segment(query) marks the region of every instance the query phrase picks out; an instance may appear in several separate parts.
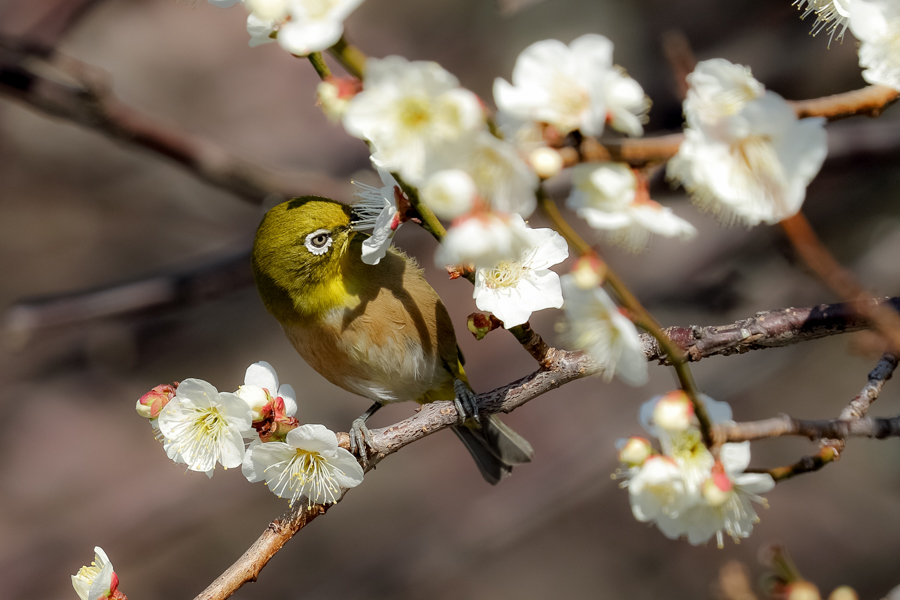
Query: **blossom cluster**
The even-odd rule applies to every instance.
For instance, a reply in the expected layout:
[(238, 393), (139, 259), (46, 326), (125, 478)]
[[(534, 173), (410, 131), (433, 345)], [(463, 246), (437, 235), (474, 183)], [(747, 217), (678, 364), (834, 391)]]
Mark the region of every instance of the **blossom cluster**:
[(211, 478), (218, 463), (226, 469), (241, 467), (244, 475), (251, 482), (264, 481), (271, 491), (280, 497), (289, 499), (291, 505), (304, 497), (309, 505), (337, 502), (343, 489), (352, 488), (362, 482), (363, 470), (350, 452), (339, 447), (334, 433), (321, 425), (301, 425), (293, 415), (297, 412), (296, 396), (292, 385), (280, 385), (276, 372), (269, 363), (262, 361), (246, 369), (244, 384), (233, 393), (220, 392), (209, 383), (198, 379), (187, 379), (178, 384), (157, 386), (138, 400), (136, 409), (140, 415), (149, 418), (169, 458), (193, 471), (204, 472)]
[(858, 53), (860, 66), (864, 69), (862, 76), (868, 83), (884, 85), (900, 91), (900, 49), (896, 42), (900, 34), (900, 4), (893, 0), (795, 0), (795, 4), (803, 11), (801, 19), (814, 14), (816, 19), (812, 31), (813, 36), (824, 30), (829, 33), (829, 46), (835, 35), (841, 41), (848, 26), (860, 42)]
[[(715, 536), (719, 548), (723, 547), (724, 533), (737, 541), (749, 536), (758, 517), (752, 503), (767, 504), (760, 495), (771, 490), (776, 484), (769, 474), (745, 473), (750, 461), (749, 442), (723, 444), (715, 457), (703, 443), (690, 400), (684, 392), (679, 390), (652, 399), (641, 406), (640, 419), (646, 431), (658, 440), (661, 451), (656, 451), (646, 438), (634, 437), (619, 442), (619, 459), (623, 466), (615, 476), (623, 478), (622, 487), (627, 487), (633, 514), (638, 521), (654, 523), (667, 538), (674, 539), (685, 538), (693, 545), (703, 544)], [(701, 400), (712, 422), (730, 421), (732, 415), (730, 405), (701, 395)]]

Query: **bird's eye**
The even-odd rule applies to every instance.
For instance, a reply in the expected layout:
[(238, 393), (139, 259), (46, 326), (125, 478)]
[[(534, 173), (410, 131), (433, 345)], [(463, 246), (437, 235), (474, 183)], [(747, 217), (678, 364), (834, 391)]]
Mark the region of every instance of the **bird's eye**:
[(308, 234), (305, 239), (305, 245), (308, 250), (315, 255), (323, 255), (328, 251), (332, 243), (331, 231), (325, 229), (320, 229)]

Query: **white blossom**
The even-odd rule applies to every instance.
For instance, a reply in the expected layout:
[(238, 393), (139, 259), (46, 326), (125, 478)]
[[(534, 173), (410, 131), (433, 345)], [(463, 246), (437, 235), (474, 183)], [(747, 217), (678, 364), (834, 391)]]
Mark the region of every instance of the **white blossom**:
[(434, 152), (428, 165), (429, 172), (451, 169), (461, 169), (469, 175), (475, 184), (479, 197), (487, 203), (495, 210), (507, 213), (517, 213), (527, 218), (536, 208), (535, 191), (539, 182), (538, 177), (510, 143), (499, 139), (485, 130), (474, 135), (461, 139), (457, 144), (447, 145)]
[[(250, 13), (247, 24), (247, 29), (251, 36), (250, 45), (254, 46), (269, 42), (273, 33), (279, 45), (292, 54), (302, 56), (327, 49), (339, 41), (343, 33), (343, 22), (364, 0), (244, 0), (245, 6)], [(231, 0), (209, 0), (215, 4), (221, 6), (231, 6)]]
[(284, 414), (291, 417), (297, 412), (296, 395), (293, 387), (288, 384), (279, 385), (279, 380), (276, 372), (270, 363), (263, 360), (248, 367), (245, 374), (244, 385), (239, 387), (235, 394), (247, 403), (251, 409), (253, 422), (262, 418), (262, 412), (265, 406), (277, 398), (282, 398), (284, 405)]
[(588, 34), (576, 39), (568, 46), (557, 40), (546, 40), (532, 44), (519, 55), (513, 71), (511, 84), (499, 78), (494, 81), (494, 98), (499, 109), (521, 118), (551, 124), (562, 134), (578, 129), (586, 135), (597, 136), (601, 135), (607, 122), (614, 128), (633, 136), (642, 135), (641, 123), (649, 108), (649, 104), (639, 84), (612, 63), (613, 43), (602, 35)]
[(650, 522), (665, 516), (676, 517), (694, 501), (686, 488), (681, 471), (676, 463), (670, 457), (659, 455), (648, 457), (640, 468), (627, 483), (632, 510), (637, 521)]
[(851, 18), (850, 11), (851, 0), (795, 0), (794, 5), (797, 5), (799, 10), (804, 10), (801, 16), (801, 20), (814, 13), (816, 18), (811, 33), (814, 37), (823, 30), (830, 33), (828, 44), (829, 48), (837, 32), (837, 40), (842, 41), (845, 32), (850, 23)]
[(112, 565), (103, 549), (98, 546), (94, 548), (95, 556), (90, 566), (82, 566), (77, 573), (71, 577), (73, 587), (81, 600), (96, 600), (107, 597), (116, 591), (118, 580)]
[[(725, 77), (725, 72), (735, 73), (735, 69), (722, 69), (723, 60), (711, 66), (701, 62), (697, 69), (704, 77), (696, 79), (703, 82), (693, 97), (690, 93), (684, 107), (689, 125), (677, 155), (668, 162), (668, 177), (681, 182), (699, 207), (715, 214), (726, 223), (740, 220), (751, 226), (764, 222), (772, 224), (796, 214), (803, 203), (807, 186), (819, 171), (827, 153), (827, 143), (823, 118), (797, 119), (793, 110), (781, 97), (771, 91), (753, 98), (753, 86), (747, 86), (744, 78)], [(710, 88), (719, 90), (715, 94), (707, 93)]]
[(671, 209), (651, 200), (645, 190), (639, 190), (638, 180), (630, 167), (621, 163), (607, 163), (599, 165), (583, 164), (573, 168), (573, 187), (566, 204), (593, 228), (604, 233), (613, 242), (619, 244), (632, 251), (639, 251), (647, 246), (651, 233), (686, 240), (696, 236), (697, 230), (689, 223), (674, 214)]
[(309, 505), (336, 502), (340, 497), (342, 489), (355, 487), (362, 482), (364, 473), (354, 456), (346, 450), (339, 447), (334, 432), (321, 425), (310, 424), (300, 426), (288, 432), (285, 442), (251, 443), (243, 468), (244, 474), (250, 482), (265, 481), (270, 490), (279, 497), (289, 499), (291, 506), (301, 498), (306, 498)]
[(250, 435), (252, 420), (251, 407), (235, 393), (219, 393), (210, 383), (196, 379), (187, 379), (178, 386), (176, 394), (159, 414), (158, 426), (164, 438), (164, 445), (168, 454), (173, 460), (186, 464), (189, 470), (203, 472), (210, 476), (217, 462), (227, 468), (233, 468), (242, 464), (244, 453), (244, 435)]
[(419, 189), (420, 200), (440, 218), (452, 220), (470, 212), (474, 206), (478, 191), (475, 183), (469, 174), (460, 169), (445, 169), (432, 174)]
[(717, 58), (699, 62), (692, 73), (688, 74), (687, 79), (689, 86), (684, 103), (685, 119), (689, 127), (702, 130), (709, 135), (725, 135), (730, 124), (726, 119), (739, 113), (748, 103), (761, 97), (765, 92), (764, 86), (753, 77), (749, 67), (731, 63), (724, 59)]
[(608, 382), (615, 375), (630, 385), (643, 385), (647, 380), (647, 361), (643, 351), (643, 346), (636, 328), (629, 318), (622, 314), (608, 294), (600, 287), (585, 289), (578, 286), (573, 274), (562, 276), (561, 282), (571, 343), (577, 348), (585, 351), (604, 369), (603, 376)]
[[(640, 421), (647, 431), (659, 439), (664, 456), (679, 470), (682, 495), (671, 498), (671, 506), (657, 510), (651, 518), (665, 535), (672, 539), (685, 538), (693, 545), (705, 543), (715, 535), (718, 545), (722, 548), (724, 533), (736, 540), (748, 537), (758, 517), (751, 502), (766, 504), (760, 495), (774, 488), (774, 480), (767, 474), (744, 473), (750, 461), (750, 442), (722, 444), (718, 462), (703, 444), (700, 432), (696, 427), (672, 429), (658, 422), (669, 410), (661, 410), (660, 405), (670, 396), (679, 396), (683, 400), (683, 392), (679, 391), (655, 398), (643, 404), (640, 410)], [(730, 421), (732, 415), (730, 405), (701, 394), (700, 398), (712, 423)], [(630, 492), (637, 473), (627, 484)]]
[(385, 255), (396, 231), (401, 224), (396, 195), (401, 192), (399, 184), (385, 168), (376, 167), (383, 185), (379, 189), (356, 181), (352, 182), (358, 189), (354, 194), (358, 199), (352, 210), (353, 215), (352, 228), (357, 231), (371, 230), (371, 234), (362, 244), (362, 259), (364, 263), (372, 265), (378, 264)]
[(859, 65), (864, 68), (863, 77), (868, 83), (884, 85), (900, 91), (900, 25), (900, 4), (894, 0), (854, 0), (850, 5), (850, 27), (856, 37), (860, 40), (859, 55)]
[(515, 260), (505, 260), (491, 268), (479, 268), (475, 275), (475, 287), (473, 296), (479, 309), (492, 312), (508, 328), (525, 323), (534, 311), (550, 308), (560, 308), (564, 303), (558, 274), (548, 268), (563, 261), (568, 257), (568, 247), (564, 238), (551, 229), (529, 229), (520, 215), (511, 215), (511, 226), (519, 230), (528, 244)]
[(516, 261), (528, 247), (530, 242), (525, 236), (522, 229), (515, 227), (513, 217), (491, 212), (477, 211), (458, 219), (448, 231), (437, 251), (435, 259), (437, 266), (473, 266), (477, 269), (484, 268), (492, 268), (504, 261)]
[(631, 438), (618, 440), (616, 446), (618, 450), (618, 460), (629, 467), (639, 467), (643, 465), (645, 461), (654, 454), (654, 449), (648, 440), (642, 437), (632, 436)]
[(483, 110), (478, 98), (471, 92), (460, 87), (458, 79), (434, 62), (409, 61), (397, 55), (381, 59), (370, 58), (367, 62), (363, 90), (352, 99), (343, 118), (345, 129), (353, 136), (368, 140), (374, 148), (377, 165), (399, 174), (414, 186), (421, 183), (425, 175), (425, 165), (429, 155), (460, 139), (486, 127)]

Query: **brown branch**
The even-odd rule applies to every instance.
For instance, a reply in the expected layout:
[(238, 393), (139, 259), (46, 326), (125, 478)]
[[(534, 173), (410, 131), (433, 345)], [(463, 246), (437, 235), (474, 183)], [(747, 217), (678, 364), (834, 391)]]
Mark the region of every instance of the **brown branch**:
[(718, 423), (713, 428), (713, 436), (716, 444), (759, 440), (785, 436), (800, 436), (815, 440), (827, 438), (838, 439), (845, 439), (849, 437), (866, 437), (880, 439), (900, 436), (900, 416), (891, 418), (877, 418), (865, 417), (861, 419), (805, 420), (794, 418), (788, 415), (781, 415), (777, 417), (758, 421), (738, 423)]
[(317, 517), (324, 514), (332, 505), (316, 505), (310, 506), (299, 504), (277, 520), (272, 521), (265, 531), (243, 555), (200, 594), (194, 600), (210, 600), (227, 598), (245, 584), (256, 581), (261, 571), (276, 553), (298, 532)]
[(11, 40), (0, 38), (0, 94), (48, 116), (59, 118), (101, 133), (117, 141), (146, 149), (166, 157), (185, 168), (202, 181), (230, 192), (251, 203), (261, 204), (271, 196), (287, 198), (313, 192), (338, 196), (343, 188), (326, 176), (310, 173), (277, 173), (233, 155), (209, 140), (186, 133), (180, 128), (167, 124), (127, 106), (110, 94), (106, 75), (99, 71), (71, 60), (61, 59), (54, 64), (42, 63), (35, 54), (11, 47)]
[(674, 30), (663, 33), (661, 41), (663, 53), (669, 64), (675, 80), (677, 96), (681, 100), (685, 99), (689, 86), (685, 78), (695, 69), (697, 62), (687, 37), (682, 30)]
[(815, 117), (824, 117), (831, 121), (838, 120), (857, 115), (864, 115), (872, 117), (877, 117), (900, 96), (900, 92), (888, 87), (879, 85), (871, 85), (861, 89), (820, 98), (800, 101), (788, 101), (793, 108), (798, 118)]

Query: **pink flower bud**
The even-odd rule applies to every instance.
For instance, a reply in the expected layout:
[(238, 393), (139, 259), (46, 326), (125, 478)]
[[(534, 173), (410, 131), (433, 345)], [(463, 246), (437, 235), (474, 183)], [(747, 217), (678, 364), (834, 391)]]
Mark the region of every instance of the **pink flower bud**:
[(723, 505), (730, 499), (733, 492), (733, 483), (725, 472), (722, 463), (717, 461), (714, 465), (711, 472), (711, 477), (704, 482), (701, 489), (701, 493), (710, 505), (715, 507)]
[(587, 290), (592, 289), (602, 284), (605, 278), (606, 272), (606, 265), (600, 259), (593, 255), (586, 255), (578, 259), (572, 270), (573, 279), (577, 287)]
[(686, 393), (682, 390), (675, 390), (663, 396), (657, 403), (653, 411), (653, 419), (654, 423), (665, 430), (674, 431), (684, 431), (691, 427), (694, 414), (693, 407)]
[(177, 381), (170, 385), (166, 384), (162, 384), (158, 385), (148, 392), (143, 395), (136, 403), (136, 409), (139, 415), (145, 418), (156, 418), (169, 401), (175, 396), (178, 383)]
[(642, 437), (634, 436), (624, 441), (619, 450), (618, 457), (619, 461), (630, 467), (640, 467), (649, 458), (653, 455), (654, 451), (649, 441)]
[(474, 312), (468, 316), (467, 322), (467, 326), (469, 330), (475, 337), (479, 341), (483, 339), (490, 331), (502, 327), (502, 322), (493, 315), (485, 312)]

